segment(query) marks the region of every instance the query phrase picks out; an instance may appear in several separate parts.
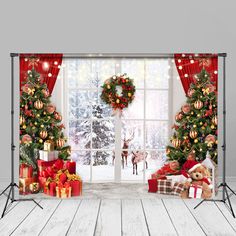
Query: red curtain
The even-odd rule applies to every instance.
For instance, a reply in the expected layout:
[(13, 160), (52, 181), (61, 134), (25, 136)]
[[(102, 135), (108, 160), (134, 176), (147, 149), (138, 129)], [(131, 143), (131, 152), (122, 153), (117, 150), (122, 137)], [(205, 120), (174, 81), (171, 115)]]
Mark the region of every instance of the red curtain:
[(217, 54), (175, 54), (174, 56), (176, 65), (185, 93), (187, 94), (190, 84), (194, 82), (194, 76), (199, 73), (200, 73), (203, 68), (210, 74), (211, 81), (213, 82), (217, 90), (218, 70), (218, 58)]
[(34, 66), (34, 68), (42, 77), (43, 81), (47, 84), (50, 94), (52, 93), (55, 83), (61, 67), (63, 54), (20, 54), (20, 90), (22, 86), (24, 81), (26, 81), (27, 77), (28, 70), (31, 70)]

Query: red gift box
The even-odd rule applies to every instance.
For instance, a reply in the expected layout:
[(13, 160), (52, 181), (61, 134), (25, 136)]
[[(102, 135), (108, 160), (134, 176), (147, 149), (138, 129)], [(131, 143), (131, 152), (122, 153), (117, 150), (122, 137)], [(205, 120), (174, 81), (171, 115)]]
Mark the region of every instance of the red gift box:
[(38, 160), (37, 161), (38, 168), (39, 174), (39, 176), (42, 176), (46, 174), (44, 173), (43, 172), (46, 168), (51, 167), (55, 164), (57, 160), (50, 161)]
[(157, 191), (157, 179), (149, 179), (148, 182), (149, 188), (148, 192), (156, 193)]
[(81, 196), (82, 194), (82, 181), (80, 180), (73, 180), (69, 181), (71, 188), (71, 196)]
[(50, 182), (49, 185), (49, 195), (52, 196), (56, 196), (56, 182)]
[(47, 181), (47, 178), (40, 176), (39, 175), (38, 180), (40, 188), (40, 189), (44, 189), (44, 187)]
[(76, 162), (75, 162), (72, 160), (68, 161), (65, 163), (66, 170), (67, 168), (69, 172), (71, 174), (76, 174)]
[(21, 163), (23, 164), (20, 164), (19, 173), (19, 177), (22, 178), (32, 178), (33, 174), (33, 168), (32, 166), (25, 163)]

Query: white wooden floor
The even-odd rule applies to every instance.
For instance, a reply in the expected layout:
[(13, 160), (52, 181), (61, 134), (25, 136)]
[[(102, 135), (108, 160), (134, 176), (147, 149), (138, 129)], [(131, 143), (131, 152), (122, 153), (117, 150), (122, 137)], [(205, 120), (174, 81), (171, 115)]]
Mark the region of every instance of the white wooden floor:
[[(37, 235), (50, 235), (54, 236), (61, 235), (89, 236), (96, 235), (117, 236), (121, 235), (132, 236), (141, 236), (150, 235), (154, 236), (163, 235), (186, 235), (190, 236), (211, 235), (226, 235), (224, 236), (236, 235), (236, 221), (230, 214), (227, 208), (221, 203), (207, 202), (195, 210), (192, 208), (196, 205), (197, 201), (168, 198), (163, 199), (153, 198), (152, 194), (152, 198), (134, 199), (135, 198), (117, 199), (80, 198), (66, 200), (50, 199), (39, 200), (44, 209), (42, 210), (32, 202), (26, 202), (14, 203), (5, 217), (0, 220), (0, 235), (28, 235), (32, 236)], [(0, 199), (0, 208), (2, 210), (6, 199), (3, 195)], [(232, 196), (232, 200), (233, 206), (236, 212), (236, 197)]]

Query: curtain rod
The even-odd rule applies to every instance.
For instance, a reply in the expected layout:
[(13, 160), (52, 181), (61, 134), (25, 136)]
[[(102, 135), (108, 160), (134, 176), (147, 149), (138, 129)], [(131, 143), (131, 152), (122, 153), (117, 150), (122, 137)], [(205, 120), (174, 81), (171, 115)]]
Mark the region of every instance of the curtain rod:
[[(174, 58), (175, 53), (61, 53), (63, 54), (63, 58), (145, 58), (158, 58), (163, 59)], [(195, 54), (196, 56), (202, 58), (219, 56), (217, 57), (226, 57), (227, 55), (227, 53), (186, 53), (186, 55), (191, 54)], [(21, 53), (9, 53), (11, 57), (16, 57), (20, 56)], [(33, 53), (22, 53), (23, 54), (35, 54)], [(177, 53), (175, 54), (180, 54), (184, 55), (184, 53)], [(34, 53), (37, 54), (45, 54), (43, 53)], [(205, 54), (203, 55), (198, 55), (200, 54)]]

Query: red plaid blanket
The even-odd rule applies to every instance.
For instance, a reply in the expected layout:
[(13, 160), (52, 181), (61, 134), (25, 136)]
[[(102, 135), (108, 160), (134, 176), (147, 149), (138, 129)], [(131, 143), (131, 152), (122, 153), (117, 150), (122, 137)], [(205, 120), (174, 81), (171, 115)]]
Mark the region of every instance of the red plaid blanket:
[(172, 181), (170, 180), (157, 180), (157, 193), (164, 194), (170, 194), (172, 191)]

